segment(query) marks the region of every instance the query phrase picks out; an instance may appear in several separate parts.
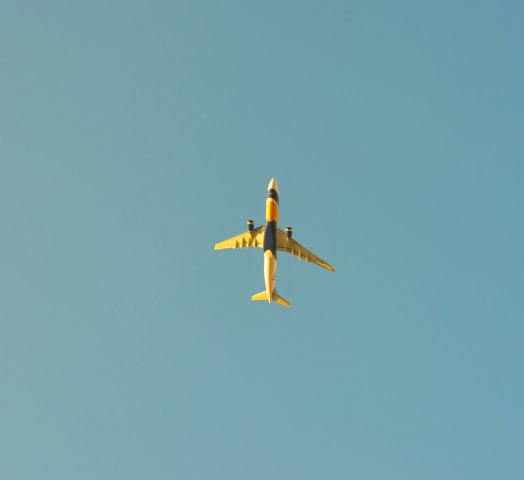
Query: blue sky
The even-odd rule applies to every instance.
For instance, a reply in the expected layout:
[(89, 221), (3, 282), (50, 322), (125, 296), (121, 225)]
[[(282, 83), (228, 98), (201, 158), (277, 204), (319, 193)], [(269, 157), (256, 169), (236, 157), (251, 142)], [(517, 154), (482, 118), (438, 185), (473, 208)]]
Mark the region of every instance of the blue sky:
[[(412, 1), (246, 2), (5, 2), (0, 14), (0, 288), (0, 477), (12, 479), (140, 479), (144, 478), (293, 479), (344, 478), (375, 479), (518, 479), (524, 476), (523, 292), (524, 85), (524, 9), (521, 2)], [(280, 254), (277, 290), (294, 305), (291, 310), (249, 301), (263, 286), (261, 250), (214, 252), (213, 243), (242, 231), (248, 218), (263, 221), (266, 185), (272, 176), (280, 183), (282, 224), (292, 225), (297, 239), (336, 267), (334, 274)]]

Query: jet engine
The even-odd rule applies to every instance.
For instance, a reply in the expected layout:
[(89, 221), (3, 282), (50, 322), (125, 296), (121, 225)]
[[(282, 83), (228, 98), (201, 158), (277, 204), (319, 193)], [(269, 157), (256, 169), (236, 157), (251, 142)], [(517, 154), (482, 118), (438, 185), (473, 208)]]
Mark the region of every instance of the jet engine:
[(254, 220), (251, 219), (247, 221), (248, 229), (249, 231), (253, 231), (254, 229)]
[(287, 228), (286, 226), (286, 234), (287, 238), (292, 238), (293, 232), (293, 231), (292, 227), (288, 226)]

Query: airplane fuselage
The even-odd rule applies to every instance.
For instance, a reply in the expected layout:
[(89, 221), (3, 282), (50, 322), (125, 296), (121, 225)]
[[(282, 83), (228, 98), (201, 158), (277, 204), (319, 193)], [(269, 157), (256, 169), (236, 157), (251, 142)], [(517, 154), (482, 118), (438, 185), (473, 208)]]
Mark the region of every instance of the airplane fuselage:
[(264, 232), (263, 242), (264, 256), (264, 277), (268, 301), (271, 303), (273, 292), (275, 288), (275, 281), (277, 266), (277, 235), (279, 211), (279, 201), (278, 188), (276, 181), (272, 180), (269, 185), (268, 190), (268, 196), (266, 200), (266, 226)]

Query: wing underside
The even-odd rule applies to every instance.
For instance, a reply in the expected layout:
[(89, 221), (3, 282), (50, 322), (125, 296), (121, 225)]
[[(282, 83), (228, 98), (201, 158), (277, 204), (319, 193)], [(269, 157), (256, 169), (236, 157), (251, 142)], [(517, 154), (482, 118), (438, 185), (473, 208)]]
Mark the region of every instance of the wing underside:
[(263, 238), (264, 226), (260, 226), (258, 227), (240, 234), (215, 244), (215, 250), (227, 249), (234, 248), (241, 248), (258, 247), (262, 248), (263, 244)]
[(277, 250), (292, 254), (298, 258), (307, 262), (313, 263), (330, 271), (336, 271), (332, 266), (309, 250), (294, 239), (286, 237), (288, 236), (279, 227), (277, 235)]

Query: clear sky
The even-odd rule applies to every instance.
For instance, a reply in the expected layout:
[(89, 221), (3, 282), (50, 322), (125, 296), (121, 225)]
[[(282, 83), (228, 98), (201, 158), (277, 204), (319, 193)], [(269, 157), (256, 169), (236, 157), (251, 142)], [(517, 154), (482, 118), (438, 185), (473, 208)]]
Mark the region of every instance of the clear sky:
[[(0, 9), (0, 478), (9, 480), (270, 479), (450, 479), (524, 479), (524, 274), (524, 7), (522, 1), (156, 1), (24, 2), (3, 0)], [(267, 182), (273, 176), (280, 182), (282, 224), (293, 226), (296, 238), (336, 267), (336, 274), (280, 254), (276, 288), (293, 305), (292, 310), (249, 300), (263, 288), (262, 250), (214, 252), (214, 243), (244, 230), (247, 218), (263, 221)]]

